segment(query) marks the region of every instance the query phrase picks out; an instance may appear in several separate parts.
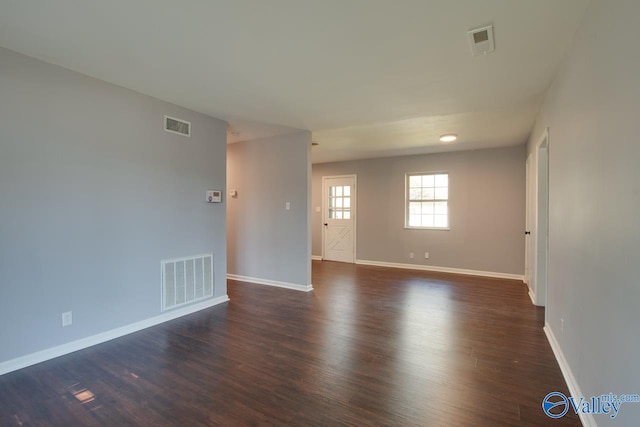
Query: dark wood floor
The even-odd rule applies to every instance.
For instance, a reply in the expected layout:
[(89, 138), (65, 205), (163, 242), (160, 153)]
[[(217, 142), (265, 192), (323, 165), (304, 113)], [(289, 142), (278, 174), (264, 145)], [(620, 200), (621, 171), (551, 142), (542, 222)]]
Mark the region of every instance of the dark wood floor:
[(229, 303), (0, 377), (0, 426), (208, 426), (212, 425), (383, 426), (580, 426), (574, 414), (553, 421), (541, 411), (541, 400), (551, 390), (569, 393), (542, 330), (544, 310), (532, 306), (522, 282), (313, 261), (314, 292), (306, 293), (229, 281)]

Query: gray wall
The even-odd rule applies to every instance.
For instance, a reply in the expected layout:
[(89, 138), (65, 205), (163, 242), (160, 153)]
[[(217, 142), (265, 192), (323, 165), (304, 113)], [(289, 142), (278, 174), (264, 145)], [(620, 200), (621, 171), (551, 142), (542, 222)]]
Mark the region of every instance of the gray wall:
[[(349, 174), (357, 174), (357, 259), (364, 260), (427, 265), (523, 275), (524, 268), (525, 170), (525, 146), (507, 148), (341, 162), (313, 165), (313, 255), (322, 255), (322, 215), (314, 208), (322, 206), (322, 176)], [(411, 172), (426, 172), (448, 171), (450, 183), (450, 230), (404, 230), (405, 174)], [(430, 252), (430, 259), (424, 260), (424, 252)], [(411, 251), (415, 252), (415, 259), (408, 259)]]
[[(239, 192), (236, 198), (228, 198), (228, 272), (233, 274), (306, 286), (311, 284), (311, 242), (309, 216), (310, 202), (310, 132), (302, 131), (286, 135), (228, 145), (228, 162), (227, 189)], [(285, 202), (290, 202), (291, 210), (285, 210)]]
[[(205, 190), (225, 188), (226, 124), (221, 121), (0, 48), (0, 362), (143, 320), (160, 314), (160, 263), (162, 259), (213, 252), (215, 257), (215, 296), (226, 295), (225, 205), (204, 204)], [(164, 113), (192, 121), (193, 136), (187, 138), (162, 131)], [(61, 328), (61, 313), (72, 310), (73, 326)]]
[[(640, 349), (640, 317), (638, 313), (640, 298), (640, 228), (638, 221), (640, 217), (640, 82), (640, 57), (637, 44), (637, 19), (640, 14), (640, 1), (592, 1), (564, 68), (551, 87), (530, 139), (530, 149), (539, 141), (545, 127), (549, 127), (550, 195), (549, 252), (547, 322), (555, 335), (582, 392), (588, 396), (606, 393), (640, 393), (640, 368), (637, 360)], [(640, 404), (625, 404), (614, 421), (604, 416), (596, 416), (598, 425), (637, 426), (640, 419)], [(565, 321), (562, 333), (560, 318)]]

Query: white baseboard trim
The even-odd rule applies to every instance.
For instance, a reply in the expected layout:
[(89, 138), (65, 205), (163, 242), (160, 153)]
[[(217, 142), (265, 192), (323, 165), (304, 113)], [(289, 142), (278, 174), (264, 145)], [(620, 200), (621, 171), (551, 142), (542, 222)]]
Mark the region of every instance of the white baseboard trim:
[(439, 272), (486, 277), (508, 279), (522, 281), (524, 276), (520, 275), (505, 273), (482, 271), (464, 269), (445, 267), (440, 267), (427, 265), (409, 264), (377, 261), (363, 260), (356, 260), (356, 264), (365, 265), (385, 267), (396, 268), (417, 270)]
[(0, 375), (14, 371), (71, 353), (127, 335), (198, 311), (229, 301), (228, 295), (224, 295), (195, 304), (165, 312), (157, 316), (104, 332), (54, 347), (43, 350), (13, 359), (0, 363)]
[(322, 261), (323, 260), (322, 256), (314, 255), (312, 255), (311, 259), (314, 260), (318, 261)]
[(536, 297), (535, 295), (529, 287), (529, 289), (528, 294), (533, 304), (533, 305), (537, 305), (536, 302)]
[(238, 275), (232, 274), (227, 274), (227, 279), (232, 280), (251, 283), (284, 288), (298, 291), (309, 292), (313, 290), (313, 286), (311, 284), (307, 285), (296, 284), (271, 280), (252, 277)]
[[(577, 397), (584, 396), (575, 378), (555, 336), (548, 323), (546, 323), (543, 329), (557, 361), (570, 392), (571, 396)], [(579, 412), (579, 417), (584, 427), (597, 427), (597, 424), (593, 414), (587, 414)], [(549, 390), (553, 392), (557, 390)]]

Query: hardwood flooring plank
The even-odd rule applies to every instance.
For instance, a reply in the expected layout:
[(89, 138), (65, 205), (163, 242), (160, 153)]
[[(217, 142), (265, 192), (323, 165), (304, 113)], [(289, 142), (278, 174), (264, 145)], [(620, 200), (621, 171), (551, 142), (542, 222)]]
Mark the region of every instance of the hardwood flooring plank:
[[(93, 347), (0, 377), (0, 426), (476, 426), (525, 426), (548, 425), (552, 421), (541, 410), (541, 399), (551, 391), (569, 392), (543, 332), (544, 310), (531, 304), (524, 284), (509, 280), (313, 261), (314, 292), (307, 293), (232, 281), (227, 282), (230, 302)], [(578, 418), (572, 413), (552, 423), (559, 426), (580, 426)]]

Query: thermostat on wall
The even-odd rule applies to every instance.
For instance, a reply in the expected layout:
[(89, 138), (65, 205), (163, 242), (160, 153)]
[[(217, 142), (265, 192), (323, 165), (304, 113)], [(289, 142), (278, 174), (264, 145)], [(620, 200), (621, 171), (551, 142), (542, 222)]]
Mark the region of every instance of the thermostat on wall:
[(207, 190), (206, 198), (206, 202), (209, 203), (220, 203), (222, 198), (220, 190)]

